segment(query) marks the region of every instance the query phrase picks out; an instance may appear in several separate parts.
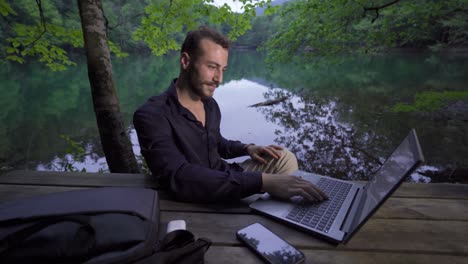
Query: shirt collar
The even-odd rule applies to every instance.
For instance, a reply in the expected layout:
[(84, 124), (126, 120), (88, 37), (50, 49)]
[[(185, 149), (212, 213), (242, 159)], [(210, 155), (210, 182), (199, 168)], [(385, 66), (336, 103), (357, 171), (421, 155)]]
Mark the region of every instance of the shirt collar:
[[(177, 94), (176, 85), (177, 78), (173, 79), (173, 80), (168, 88), (167, 92), (169, 96), (170, 99), (175, 106), (178, 112), (182, 114), (187, 112), (188, 110), (180, 104)], [(208, 98), (206, 99), (202, 99), (203, 102), (206, 109), (207, 107), (210, 112), (213, 108), (213, 103), (214, 99), (212, 98)]]

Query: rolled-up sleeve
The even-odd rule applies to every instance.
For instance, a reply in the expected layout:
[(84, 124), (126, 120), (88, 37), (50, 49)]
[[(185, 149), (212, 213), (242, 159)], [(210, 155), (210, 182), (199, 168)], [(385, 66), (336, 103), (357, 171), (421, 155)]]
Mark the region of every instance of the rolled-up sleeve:
[[(171, 190), (179, 200), (196, 202), (234, 201), (258, 192), (261, 190), (261, 173), (257, 172), (246, 172), (227, 169), (220, 171), (189, 162), (178, 146), (176, 131), (168, 117), (150, 106), (146, 105), (135, 112), (133, 120), (135, 128), (137, 132), (142, 154), (145, 159), (152, 174), (156, 175), (165, 181), (169, 182)], [(220, 144), (223, 152), (228, 155), (232, 154), (239, 155), (243, 150), (243, 143), (222, 139), (226, 142)]]

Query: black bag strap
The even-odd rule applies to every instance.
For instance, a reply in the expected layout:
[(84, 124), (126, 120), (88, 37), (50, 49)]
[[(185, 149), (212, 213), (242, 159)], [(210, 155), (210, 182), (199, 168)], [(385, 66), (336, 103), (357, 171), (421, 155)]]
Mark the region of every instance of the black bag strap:
[(206, 252), (211, 245), (211, 240), (204, 238), (195, 239), (193, 234), (189, 231), (185, 230), (176, 230), (167, 234), (160, 243), (156, 252), (150, 258), (146, 259), (142, 262), (138, 262), (138, 264), (147, 264), (151, 263), (164, 264), (199, 264), (204, 263), (204, 256)]
[(185, 230), (174, 230), (166, 235), (161, 242), (158, 251), (169, 251), (173, 249), (182, 247), (186, 245), (195, 241), (194, 235), (189, 231)]
[[(6, 253), (6, 249), (10, 250), (14, 249), (31, 236), (40, 231), (52, 225), (64, 222), (72, 222), (76, 223), (81, 224), (85, 231), (91, 234), (93, 239), (92, 244), (89, 248), (93, 248), (96, 242), (95, 239), (95, 229), (91, 226), (90, 221), (90, 217), (85, 215), (75, 215), (71, 216), (62, 216), (52, 217), (38, 221), (31, 225), (29, 225), (9, 235), (2, 240), (0, 246), (0, 256)], [(77, 247), (69, 247), (78, 251), (76, 252), (68, 252), (72, 255), (76, 255), (73, 253), (77, 253), (88, 249), (84, 249), (82, 245), (77, 245)]]

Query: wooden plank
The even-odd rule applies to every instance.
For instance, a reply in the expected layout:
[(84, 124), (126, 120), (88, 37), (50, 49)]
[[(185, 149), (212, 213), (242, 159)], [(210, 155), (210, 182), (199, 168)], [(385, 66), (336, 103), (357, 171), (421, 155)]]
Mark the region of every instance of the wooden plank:
[(468, 255), (468, 237), (465, 235), (468, 234), (468, 222), (464, 221), (438, 221), (416, 220), (370, 219), (352, 239), (348, 244), (342, 246), (348, 249), (362, 250), (393, 251), (413, 253), (424, 253), (424, 252)]
[(394, 218), (408, 219), (441, 220), (447, 220), (468, 221), (468, 200), (448, 199), (430, 199), (408, 198), (389, 198), (378, 211), (374, 214), (373, 218)]
[[(468, 200), (430, 199), (406, 198), (390, 198), (385, 203), (376, 213), (373, 217), (374, 219), (383, 218), (404, 219), (447, 220), (468, 221)], [(254, 212), (244, 204), (239, 203), (227, 204), (201, 204), (183, 203), (169, 200), (167, 193), (159, 191), (161, 201), (160, 206), (161, 210), (168, 211), (204, 212), (221, 213), (250, 214)], [(5, 185), (0, 185), (0, 202), (21, 198), (31, 197), (31, 196), (71, 190), (89, 188), (87, 187), (72, 187), (50, 186)]]
[[(219, 213), (251, 213), (251, 209), (247, 205), (239, 203), (225, 204), (205, 204), (185, 203), (169, 200), (169, 196), (166, 192), (158, 191), (160, 198), (160, 206), (161, 210), (172, 211), (214, 212)], [(95, 187), (74, 187), (52, 186), (26, 185), (15, 185), (11, 184), (4, 185), (0, 184), (0, 203), (12, 200), (59, 192), (74, 190), (85, 189)]]
[[(408, 198), (389, 198), (384, 204), (376, 213), (372, 218), (379, 219), (377, 218), (408, 219), (437, 220), (447, 220), (468, 221), (468, 200), (442, 199), (430, 199)], [(162, 200), (160, 209), (168, 211), (212, 212), (213, 213), (242, 213), (246, 214), (255, 212), (243, 204), (231, 204), (227, 205), (211, 204), (195, 204), (175, 202), (176, 201)]]
[[(431, 253), (448, 254), (468, 255), (468, 221), (440, 221), (418, 220), (380, 219), (370, 219), (348, 244), (337, 246), (341, 250), (348, 250), (384, 252), (403, 252), (415, 254)], [(161, 219), (163, 224), (175, 219), (183, 219), (187, 222), (187, 226), (194, 234), (212, 239), (218, 245), (239, 245), (234, 232), (252, 223), (258, 222), (263, 224), (282, 237), (299, 247), (313, 249), (331, 249), (336, 246), (325, 242), (311, 235), (267, 218), (257, 215), (218, 214), (177, 212), (162, 212)]]
[[(389, 198), (381, 208), (380, 208), (372, 218), (414, 219), (431, 220), (447, 220), (468, 221), (468, 200), (431, 199), (405, 198)], [(168, 211), (181, 211), (202, 212), (225, 213), (242, 213), (246, 214), (254, 212), (245, 205), (241, 204), (220, 205), (218, 204), (196, 204), (182, 203), (166, 200), (161, 202), (161, 209)]]
[[(16, 170), (0, 175), (0, 183), (9, 184), (41, 185), (50, 186), (90, 187), (109, 186), (127, 186), (159, 188), (159, 185), (152, 175), (133, 174), (101, 173), (86, 173), (64, 172), (36, 171), (26, 171)], [(458, 199), (468, 199), (468, 184), (447, 184), (443, 183), (431, 184), (409, 183), (405, 183), (394, 193), (393, 197), (431, 198)]]
[[(468, 256), (441, 255), (435, 254), (415, 254), (375, 252), (364, 251), (360, 252), (352, 251), (326, 250), (314, 249), (315, 250), (301, 249), (306, 256), (306, 264), (333, 264), (337, 263), (358, 264), (373, 264), (378, 263), (382, 264), (405, 263), (423, 264), (432, 263), (442, 263), (461, 264), (468, 263)], [(206, 263), (209, 264), (223, 263), (228, 264), (236, 264), (240, 263), (247, 264), (256, 264), (261, 263), (260, 259), (250, 250), (242, 246), (237, 247), (219, 246), (211, 246), (206, 254)]]
[[(98, 188), (96, 187), (74, 187), (66, 186), (68, 187), (60, 186), (51, 186), (29, 185), (0, 184), (0, 203), (12, 200), (33, 197), (33, 196), (42, 195), (59, 192), (92, 188)], [(161, 191), (157, 191), (160, 198), (162, 205), (170, 198), (167, 192)], [(191, 204), (186, 207), (190, 208)], [(164, 207), (171, 206), (169, 202), (169, 205)], [(211, 211), (215, 211), (212, 208)], [(241, 210), (238, 211), (241, 212)]]
[(392, 196), (393, 197), (432, 198), (457, 199), (468, 199), (468, 184), (437, 183), (421, 184), (423, 183), (403, 183), (395, 192)]
[[(221, 252), (215, 253), (207, 252), (208, 263), (238, 263), (239, 258), (244, 263), (257, 263), (258, 258), (245, 256), (249, 252), (235, 239), (235, 231), (251, 223), (260, 222), (287, 240), (301, 248), (306, 253), (308, 260), (314, 260), (306, 263), (400, 263), (403, 259), (405, 263), (465, 263), (468, 255), (468, 242), (467, 199), (457, 199), (449, 200), (446, 196), (442, 199), (398, 198), (391, 198), (348, 244), (336, 246), (327, 243), (314, 237), (260, 215), (248, 214), (249, 209), (241, 205), (212, 205), (188, 204), (165, 200), (161, 200), (162, 216), (161, 233), (165, 229), (165, 225), (169, 220), (180, 219), (185, 219), (188, 225), (188, 229), (194, 232), (197, 237), (204, 236), (212, 239), (215, 243), (212, 249), (221, 248)], [(33, 186), (8, 184), (0, 186), (0, 201), (25, 197), (40, 194), (84, 188), (83, 187), (41, 186)], [(193, 213), (195, 212), (214, 212), (212, 213)], [(404, 220), (394, 218), (409, 218)], [(209, 254), (215, 254), (214, 258)]]
[(34, 171), (26, 171), (16, 170), (0, 175), (0, 184), (19, 184), (30, 185), (53, 186), (87, 187), (119, 186), (126, 187), (143, 187), (158, 188), (159, 186), (152, 175), (134, 174), (110, 173), (91, 173), (69, 172)]
[(226, 214), (230, 213), (243, 214), (251, 214), (252, 210), (248, 206), (247, 204), (238, 203), (224, 204), (207, 204), (185, 203), (168, 200), (161, 200), (161, 210), (168, 211), (177, 211), (198, 212), (202, 212), (221, 213)]
[(81, 189), (87, 189), (80, 187), (63, 187), (51, 186), (53, 187), (47, 186), (37, 186), (15, 185), (0, 185), (0, 202), (4, 202), (17, 199), (28, 198), (33, 196), (53, 193)]

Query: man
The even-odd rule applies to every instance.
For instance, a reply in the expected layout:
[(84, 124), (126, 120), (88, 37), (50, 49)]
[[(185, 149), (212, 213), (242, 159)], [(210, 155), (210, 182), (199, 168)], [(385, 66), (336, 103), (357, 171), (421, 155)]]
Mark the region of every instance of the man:
[[(163, 184), (167, 184), (178, 199), (186, 201), (205, 202), (234, 201), (261, 192), (267, 192), (276, 197), (285, 199), (299, 195), (310, 201), (324, 200), (327, 196), (311, 183), (300, 178), (290, 175), (292, 171), (297, 170), (297, 161), (294, 155), (281, 147), (273, 145), (265, 147), (228, 140), (222, 137), (220, 133), (221, 114), (216, 102), (212, 97), (217, 87), (222, 81), (224, 72), (227, 68), (230, 41), (218, 32), (209, 28), (203, 27), (198, 30), (189, 32), (182, 46), (180, 60), (180, 75), (170, 85), (167, 91), (160, 95), (152, 97), (134, 113), (134, 125), (138, 135), (142, 153), (153, 175), (157, 175)], [(230, 164), (223, 160), (250, 154), (251, 159), (239, 165), (235, 163)]]

